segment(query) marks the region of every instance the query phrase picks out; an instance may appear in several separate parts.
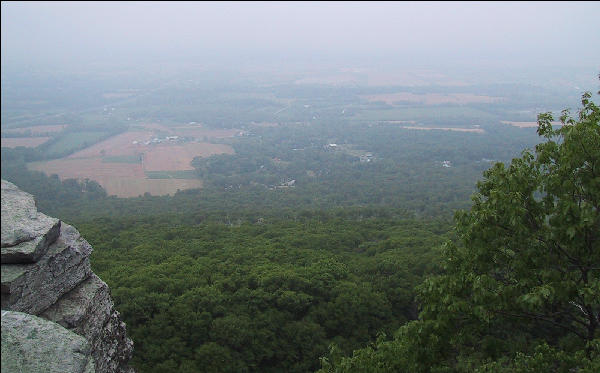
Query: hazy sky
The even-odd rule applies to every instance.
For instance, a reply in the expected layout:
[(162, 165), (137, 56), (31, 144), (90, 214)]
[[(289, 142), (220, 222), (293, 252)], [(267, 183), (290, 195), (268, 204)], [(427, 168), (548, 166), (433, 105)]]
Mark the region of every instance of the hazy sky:
[(417, 65), (423, 62), (522, 64), (600, 66), (600, 2), (428, 2), (198, 2), (2, 2), (1, 25), (2, 65), (82, 64), (152, 61), (195, 63), (244, 63), (250, 61), (282, 63), (298, 60), (318, 64), (322, 61), (365, 61), (387, 59)]

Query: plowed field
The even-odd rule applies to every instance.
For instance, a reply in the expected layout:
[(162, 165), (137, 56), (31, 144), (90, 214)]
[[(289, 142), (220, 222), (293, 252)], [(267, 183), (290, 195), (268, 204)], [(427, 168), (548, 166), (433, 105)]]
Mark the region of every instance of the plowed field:
[(1, 147), (12, 148), (19, 147), (17, 146), (29, 147), (33, 148), (38, 146), (44, 143), (50, 139), (50, 137), (21, 137), (17, 138), (1, 138)]

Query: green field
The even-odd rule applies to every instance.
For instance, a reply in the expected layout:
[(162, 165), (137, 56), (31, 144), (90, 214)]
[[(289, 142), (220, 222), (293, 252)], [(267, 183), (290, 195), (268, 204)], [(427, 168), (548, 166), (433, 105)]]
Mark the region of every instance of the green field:
[(107, 163), (125, 163), (138, 164), (142, 162), (142, 157), (138, 154), (137, 155), (133, 155), (111, 156), (106, 156), (102, 158), (102, 162)]
[(465, 121), (463, 122), (482, 121), (496, 121), (497, 117), (487, 112), (470, 107), (452, 106), (436, 106), (432, 107), (414, 107), (381, 109), (365, 109), (360, 111), (350, 119), (358, 121), (381, 121), (404, 120), (410, 120), (422, 122)]
[(198, 178), (196, 170), (179, 170), (177, 171), (145, 171), (146, 176), (150, 179), (193, 179)]
[(106, 137), (110, 133), (101, 131), (92, 131), (88, 132), (76, 132), (66, 133), (55, 140), (51, 140), (48, 144), (47, 148), (43, 151), (50, 157), (65, 156), (77, 150), (82, 149), (96, 143)]

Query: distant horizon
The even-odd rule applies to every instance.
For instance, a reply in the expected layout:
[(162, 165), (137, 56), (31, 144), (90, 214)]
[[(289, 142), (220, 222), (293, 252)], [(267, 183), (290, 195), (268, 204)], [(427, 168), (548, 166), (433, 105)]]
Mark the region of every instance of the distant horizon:
[(408, 67), (430, 66), (437, 67), (529, 68), (533, 67), (600, 68), (600, 50), (592, 47), (600, 44), (600, 27), (596, 24), (600, 14), (600, 2), (449, 2), (382, 2), (273, 2), (191, 2), (114, 2), (109, 3), (83, 2), (2, 2), (2, 69), (11, 67), (92, 69), (96, 66), (176, 66), (195, 64), (233, 69), (262, 65), (278, 68), (301, 65), (320, 67), (349, 65), (375, 67), (389, 65)]

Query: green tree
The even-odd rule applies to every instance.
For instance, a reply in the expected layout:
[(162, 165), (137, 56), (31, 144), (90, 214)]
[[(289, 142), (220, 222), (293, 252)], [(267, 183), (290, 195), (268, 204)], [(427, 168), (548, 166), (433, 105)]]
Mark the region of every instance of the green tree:
[(341, 358), (332, 353), (329, 358), (322, 359), (322, 372), (455, 371), (593, 371), (600, 365), (600, 108), (590, 100), (591, 94), (585, 93), (582, 99), (583, 107), (575, 120), (565, 109), (560, 118), (563, 125), (556, 129), (552, 127), (553, 116), (548, 113), (538, 116), (538, 134), (545, 139), (532, 152), (525, 151), (508, 166), (498, 163), (485, 172), (469, 211), (458, 212), (455, 216), (457, 239), (444, 246), (443, 274), (428, 278), (419, 288), (422, 309), (419, 320), (408, 324), (400, 329), (393, 341), (378, 340), (376, 344), (355, 352), (351, 358)]
[(548, 330), (556, 330), (557, 335), (572, 334), (586, 343), (598, 337), (600, 309), (600, 111), (590, 99), (591, 95), (586, 93), (582, 100), (583, 107), (577, 120), (570, 117), (568, 111), (563, 111), (561, 128), (553, 129), (551, 123), (553, 119), (551, 113), (541, 114), (538, 119), (538, 133), (547, 140), (536, 146), (535, 155), (526, 150), (522, 157), (513, 160), (508, 168), (500, 162), (484, 173), (484, 180), (477, 184), (479, 192), (473, 196), (473, 205), (470, 211), (457, 213), (456, 220), (459, 243), (446, 246), (447, 274), (427, 281), (424, 285), (424, 317), (439, 316), (440, 307), (460, 313), (464, 312), (486, 322), (496, 317), (520, 323), (526, 321)]

